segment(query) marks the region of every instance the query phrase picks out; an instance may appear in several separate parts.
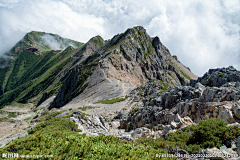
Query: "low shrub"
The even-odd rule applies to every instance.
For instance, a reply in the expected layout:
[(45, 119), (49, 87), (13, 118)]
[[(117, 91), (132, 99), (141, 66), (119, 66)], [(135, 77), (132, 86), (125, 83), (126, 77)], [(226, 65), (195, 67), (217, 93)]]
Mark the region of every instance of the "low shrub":
[[(104, 136), (102, 133), (101, 135), (94, 137), (79, 134), (72, 129), (77, 127), (74, 123), (69, 120), (60, 118), (53, 118), (43, 123), (39, 124), (30, 131), (28, 136), (24, 137), (18, 139), (13, 141), (10, 145), (4, 148), (0, 149), (0, 153), (5, 153), (16, 152), (20, 155), (53, 155), (53, 158), (49, 159), (111, 159), (157, 159), (155, 154), (166, 154), (167, 152), (160, 148), (156, 147), (153, 145), (147, 146), (142, 142), (138, 143), (134, 141), (126, 141), (114, 136)], [(171, 158), (163, 158), (166, 159), (173, 159)]]
[(114, 98), (116, 99), (107, 100), (109, 99), (99, 101), (94, 103), (95, 104), (99, 103), (106, 104), (112, 104), (118, 102), (123, 101), (127, 98)]
[(172, 142), (177, 142), (175, 143), (181, 147), (181, 148), (186, 150), (191, 153), (195, 151), (198, 151), (204, 148), (220, 147), (224, 144), (225, 144), (227, 140), (231, 140), (236, 139), (239, 135), (240, 137), (240, 128), (236, 126), (231, 127), (227, 127), (227, 123), (222, 120), (215, 118), (211, 118), (213, 119), (201, 120), (199, 124), (197, 125), (188, 126), (188, 127), (181, 130), (181, 129), (174, 133), (169, 134), (171, 135), (169, 139), (168, 140)]
[(138, 112), (139, 108), (134, 108), (131, 112), (131, 114), (134, 114)]

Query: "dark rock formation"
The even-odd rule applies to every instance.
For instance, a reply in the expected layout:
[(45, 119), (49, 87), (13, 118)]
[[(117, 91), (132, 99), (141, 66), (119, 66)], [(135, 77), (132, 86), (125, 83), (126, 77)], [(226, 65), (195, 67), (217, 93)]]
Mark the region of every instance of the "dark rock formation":
[(237, 71), (234, 67), (230, 66), (226, 68), (209, 69), (209, 71), (203, 75), (204, 76), (198, 78), (197, 81), (191, 81), (191, 82), (192, 87), (196, 82), (199, 82), (203, 84), (204, 85), (212, 87), (219, 87), (228, 82), (235, 82), (240, 81), (240, 71)]

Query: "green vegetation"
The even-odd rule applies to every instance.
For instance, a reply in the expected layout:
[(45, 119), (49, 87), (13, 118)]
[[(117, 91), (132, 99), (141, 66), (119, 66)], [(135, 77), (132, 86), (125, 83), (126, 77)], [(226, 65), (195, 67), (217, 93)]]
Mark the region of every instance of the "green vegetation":
[(143, 95), (144, 93), (144, 87), (142, 85), (139, 89), (138, 95)]
[(171, 72), (170, 72), (168, 72), (168, 76), (169, 74), (172, 78), (173, 76)]
[(77, 109), (84, 111), (86, 111), (88, 109), (94, 109), (96, 107), (90, 106), (83, 106), (85, 107), (80, 107)]
[(186, 73), (181, 70), (180, 71), (181, 73), (186, 79), (191, 80), (191, 79)]
[(90, 41), (92, 41), (95, 45), (102, 46), (106, 43), (105, 42), (102, 38), (101, 36), (97, 36), (90, 39)]
[(8, 115), (9, 118), (16, 118), (17, 116), (15, 113), (9, 112)]
[(23, 108), (30, 105), (26, 104), (25, 104), (14, 102), (13, 102), (9, 104), (11, 105), (9, 106), (15, 106), (16, 107)]
[(84, 119), (88, 118), (85, 116), (91, 116), (88, 114), (84, 113), (80, 111), (77, 111), (81, 113), (83, 119)]
[(160, 95), (162, 93), (167, 92), (167, 90), (162, 90), (157, 94)]
[(175, 143), (180, 146), (180, 148), (184, 149), (191, 153), (195, 152), (193, 151), (198, 151), (204, 148), (206, 148), (219, 147), (223, 145), (226, 140), (235, 139), (240, 135), (240, 128), (236, 126), (232, 127), (227, 127), (227, 123), (222, 120), (215, 118), (211, 119), (205, 120), (201, 120), (199, 124), (197, 125), (188, 126), (188, 127), (182, 130), (181, 129), (176, 132), (171, 134), (170, 138), (168, 140)]
[(8, 118), (4, 117), (2, 118), (0, 118), (0, 122), (4, 122), (8, 120)]
[[(26, 34), (24, 38), (24, 40), (30, 42), (30, 44), (33, 44), (42, 51), (47, 51), (51, 50), (50, 46), (42, 41), (42, 36), (47, 35), (54, 37), (60, 44), (61, 45), (63, 45), (68, 46), (72, 45), (78, 48), (82, 47), (84, 45), (83, 43), (68, 39), (63, 38), (55, 34), (50, 34), (52, 33), (47, 34), (44, 32), (39, 32), (33, 31), (31, 32)], [(31, 46), (26, 46), (29, 47)], [(63, 47), (65, 46), (61, 46)]]
[(24, 119), (24, 121), (28, 121), (32, 119), (32, 117), (31, 117)]
[(133, 114), (137, 113), (139, 108), (135, 108), (129, 113)]
[[(52, 95), (61, 87), (62, 83), (58, 80), (56, 83), (52, 84), (56, 77), (66, 64), (69, 63), (70, 57), (74, 51), (68, 48), (64, 52), (58, 51), (51, 51), (50, 47), (42, 41), (41, 37), (47, 34), (43, 32), (33, 32), (27, 33), (23, 40), (28, 43), (24, 43), (23, 41), (18, 42), (11, 50), (9, 54), (14, 56), (16, 59), (11, 61), (6, 68), (0, 69), (0, 109), (5, 105), (9, 104), (14, 101), (17, 102), (26, 103), (26, 101), (38, 95), (40, 97), (39, 93), (47, 89), (50, 89)], [(82, 47), (83, 43), (78, 42), (63, 38), (57, 35), (49, 34), (57, 39), (61, 45), (73, 45), (76, 47)], [(41, 55), (38, 55), (31, 51), (25, 49), (32, 46), (35, 46), (41, 50)], [(0, 59), (0, 63), (5, 63), (4, 59)], [(19, 50), (15, 52), (15, 48), (19, 48)], [(53, 86), (56, 88), (49, 88), (49, 86)], [(39, 100), (40, 98), (35, 99)]]
[(122, 48), (120, 48), (120, 52), (123, 56), (127, 54), (126, 53), (124, 49)]
[(159, 83), (162, 84), (161, 87), (162, 90), (168, 90), (169, 88), (169, 84), (168, 83), (164, 83), (164, 82), (160, 80)]
[(154, 49), (151, 43), (149, 41), (148, 46), (148, 53), (154, 53)]
[(224, 73), (221, 73), (217, 75), (220, 76), (220, 77), (224, 75)]
[(10, 118), (15, 118), (16, 116), (12, 114), (8, 114), (8, 116), (0, 118), (0, 122), (8, 122), (13, 123), (16, 121)]
[(53, 112), (48, 115), (44, 118), (45, 121), (49, 120), (53, 118), (59, 114), (63, 113), (65, 111), (62, 111), (58, 112)]
[[(66, 65), (69, 59), (63, 59), (70, 56), (70, 54), (64, 54), (66, 55), (52, 53), (54, 52), (52, 51), (39, 56), (31, 52), (27, 51), (22, 53), (19, 57), (14, 63), (14, 67), (11, 75), (5, 88), (5, 93), (1, 96), (0, 101), (0, 107), (8, 104), (14, 100), (24, 103), (29, 99), (35, 96), (40, 92), (48, 88), (55, 79), (60, 70)], [(19, 68), (22, 68), (20, 72)]]
[(69, 118), (73, 116), (73, 112), (69, 113), (69, 114), (64, 116), (65, 118)]
[[(138, 142), (121, 140), (122, 139), (112, 136), (104, 136), (102, 133), (98, 136), (94, 137), (78, 134), (77, 126), (69, 120), (58, 118), (53, 118), (43, 123), (39, 124), (30, 131), (28, 136), (15, 140), (8, 146), (0, 150), (1, 153), (11, 153), (13, 150), (17, 152), (21, 155), (37, 155), (41, 153), (43, 155), (53, 155), (53, 159), (118, 159), (156, 159), (156, 154), (166, 154), (167, 152), (160, 148), (158, 148), (157, 143), (153, 143), (147, 147), (146, 143), (149, 143), (143, 140)], [(171, 158), (164, 158), (167, 159), (173, 159)]]
[[(28, 131), (29, 135), (15, 140), (6, 147), (0, 149), (0, 153), (6, 153), (17, 152), (21, 155), (35, 155), (40, 153), (44, 153), (44, 155), (53, 155), (53, 159), (127, 159), (156, 159), (156, 154), (167, 154), (168, 151), (176, 147), (178, 147), (187, 151), (191, 154), (199, 151), (204, 148), (219, 147), (223, 145), (226, 140), (233, 140), (240, 135), (240, 128), (236, 126), (227, 127), (227, 123), (219, 119), (213, 119), (203, 120), (197, 125), (193, 125), (182, 129), (178, 129), (176, 133), (170, 133), (170, 137), (166, 140), (162, 138), (152, 139), (154, 138), (145, 138), (141, 137), (134, 141), (126, 141), (113, 136), (105, 136), (101, 134), (95, 137), (87, 136), (84, 134), (77, 134), (82, 130), (77, 129), (77, 125), (67, 119), (58, 118), (54, 117), (46, 121), (35, 126), (32, 130)], [(171, 160), (175, 158), (167, 158)]]
[[(185, 77), (186, 79), (191, 80), (191, 77), (186, 74), (186, 73), (182, 71), (180, 67), (179, 67), (174, 63), (171, 61), (169, 62), (173, 65), (171, 66), (175, 66), (174, 67), (178, 73)], [(167, 52), (169, 52), (167, 48), (164, 46)], [(173, 60), (174, 58), (170, 56)]]
[(133, 44), (132, 40), (129, 40), (129, 42), (132, 48), (134, 48), (134, 44)]
[[(84, 119), (88, 118), (85, 116), (91, 116), (88, 114), (84, 113), (80, 111), (77, 111), (81, 113), (83, 119)], [(73, 112), (72, 112), (67, 115), (63, 117), (68, 118), (69, 118), (73, 116)], [(81, 107), (77, 108), (80, 110), (82, 109), (79, 109), (83, 107)], [(89, 107), (89, 109), (90, 109), (90, 108)]]
[(99, 103), (106, 104), (112, 104), (118, 102), (123, 101), (127, 98), (114, 98), (116, 99), (107, 100), (109, 99), (99, 101), (94, 103), (95, 104)]

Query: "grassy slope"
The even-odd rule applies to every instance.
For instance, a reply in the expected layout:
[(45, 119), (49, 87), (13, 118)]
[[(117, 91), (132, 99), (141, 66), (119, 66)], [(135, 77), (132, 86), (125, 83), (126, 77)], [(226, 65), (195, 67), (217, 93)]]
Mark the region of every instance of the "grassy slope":
[[(13, 79), (10, 80), (19, 78), (18, 84), (20, 84), (20, 85), (12, 90), (10, 90), (0, 97), (0, 105), (2, 106), (14, 100), (21, 102), (25, 102), (29, 99), (32, 98), (48, 88), (54, 80), (55, 80), (56, 76), (67, 63), (69, 60), (72, 53), (73, 52), (69, 52), (66, 54), (61, 53), (57, 54), (54, 54), (54, 51), (49, 51), (51, 52), (46, 52), (44, 56), (39, 56), (38, 61), (37, 63), (33, 63), (28, 71), (26, 71), (24, 75), (17, 77), (18, 76), (11, 78)], [(21, 66), (19, 66), (15, 68), (21, 68)], [(18, 64), (23, 64), (21, 63), (15, 62)], [(60, 87), (61, 83), (57, 85)], [(17, 74), (20, 71), (18, 70)], [(19, 61), (21, 60), (20, 58)]]
[[(27, 33), (24, 38), (20, 41), (9, 51), (8, 55), (13, 55), (16, 59), (9, 62), (8, 66), (4, 68), (0, 68), (0, 106), (6, 105), (15, 100), (22, 102), (26, 102), (26, 100), (35, 96), (40, 92), (48, 88), (51, 83), (55, 80), (55, 77), (68, 62), (70, 58), (72, 52), (70, 51), (66, 52), (54, 51), (47, 45), (41, 40), (41, 36), (47, 34), (43, 32), (36, 32), (32, 31), (34, 32)], [(48, 35), (54, 36), (59, 43), (66, 45), (73, 45), (76, 47), (82, 47), (84, 43), (82, 43), (68, 39), (65, 39), (57, 35), (51, 34)], [(32, 46), (39, 48), (42, 52), (41, 55), (36, 55), (34, 52), (26, 50), (26, 48)], [(58, 88), (61, 84), (58, 80), (58, 83), (54, 85), (54, 89)], [(3, 58), (1, 58), (0, 61), (1, 64), (5, 64)], [(15, 50), (16, 47), (21, 47), (16, 53)]]

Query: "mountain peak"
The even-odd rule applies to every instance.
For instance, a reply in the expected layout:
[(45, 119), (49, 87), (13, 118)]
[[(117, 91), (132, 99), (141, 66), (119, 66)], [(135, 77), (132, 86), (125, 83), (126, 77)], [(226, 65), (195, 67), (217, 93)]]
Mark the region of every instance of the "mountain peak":
[(100, 36), (98, 35), (99, 36), (92, 37), (88, 42), (88, 43), (93, 42), (96, 44), (100, 45), (98, 46), (103, 46), (105, 43), (104, 39)]
[(40, 49), (40, 51), (57, 50), (63, 50), (69, 46), (71, 46), (75, 48), (81, 47), (83, 43), (79, 43), (79, 42), (64, 38), (56, 34), (41, 32), (35, 31), (31, 31), (25, 35), (24, 39), (26, 47), (36, 47)]
[(136, 31), (141, 32), (139, 31), (146, 33), (146, 29), (144, 27), (140, 26), (134, 26), (136, 27), (129, 28), (125, 31), (127, 32)]

